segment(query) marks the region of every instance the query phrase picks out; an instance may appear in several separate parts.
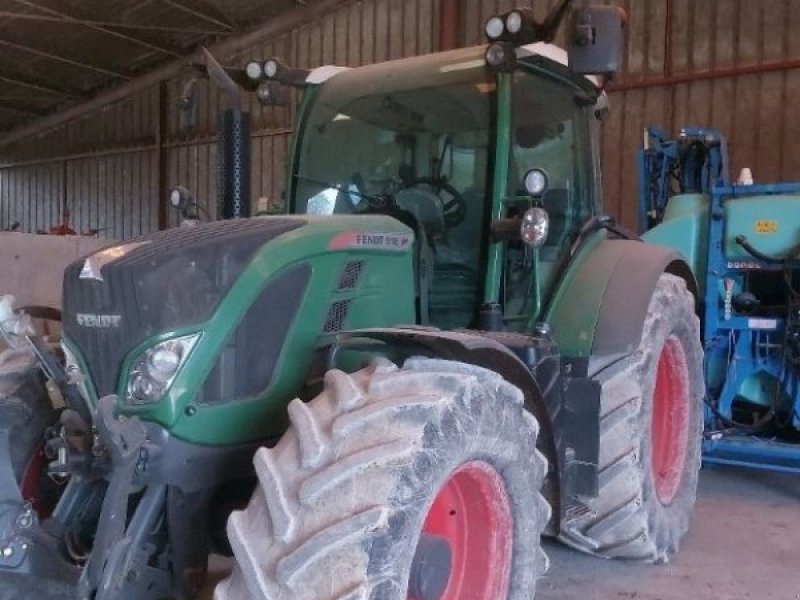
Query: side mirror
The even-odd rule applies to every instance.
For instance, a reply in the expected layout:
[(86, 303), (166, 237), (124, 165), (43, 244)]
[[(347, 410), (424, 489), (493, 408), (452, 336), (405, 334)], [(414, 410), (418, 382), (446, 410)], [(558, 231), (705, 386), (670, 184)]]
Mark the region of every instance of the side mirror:
[(571, 70), (577, 73), (587, 75), (600, 75), (610, 78), (619, 70), (624, 42), (625, 13), (617, 7), (593, 6), (576, 11), (573, 16), (570, 29), (569, 56), (569, 65)]

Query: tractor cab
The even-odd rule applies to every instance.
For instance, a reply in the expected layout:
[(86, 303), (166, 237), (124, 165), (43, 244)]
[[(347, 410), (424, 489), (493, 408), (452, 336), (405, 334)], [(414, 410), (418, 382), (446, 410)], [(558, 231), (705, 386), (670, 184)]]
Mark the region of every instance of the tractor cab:
[[(566, 69), (566, 53), (552, 45), (541, 43), (518, 47), (514, 68), (499, 70), (488, 64), (483, 46), (349, 70), (328, 71), (331, 76), (307, 89), (298, 124), (299, 129), (288, 173), (287, 195), (289, 212), (320, 215), (382, 213), (396, 217), (416, 231), (417, 302), (420, 322), (448, 329), (478, 325), (482, 306), (490, 304), (503, 329), (525, 330), (537, 316), (559, 259), (587, 221), (597, 213), (599, 202), (598, 178), (592, 164), (597, 150), (596, 119), (599, 91), (591, 81)], [(534, 207), (539, 233), (526, 241), (520, 232), (526, 213), (533, 224)]]

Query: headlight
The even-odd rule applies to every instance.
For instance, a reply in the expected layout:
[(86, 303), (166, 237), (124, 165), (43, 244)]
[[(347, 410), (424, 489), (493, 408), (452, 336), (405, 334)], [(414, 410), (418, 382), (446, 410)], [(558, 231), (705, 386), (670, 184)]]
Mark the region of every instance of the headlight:
[(176, 186), (170, 190), (169, 200), (171, 205), (177, 209), (184, 209), (191, 205), (194, 201), (192, 193), (186, 188), (182, 186)]
[(549, 230), (549, 215), (542, 207), (532, 207), (525, 212), (523, 216), (520, 228), (520, 234), (523, 241), (531, 247), (537, 248), (544, 244), (547, 238)]
[(519, 33), (522, 28), (523, 20), (523, 16), (521, 12), (517, 10), (514, 10), (509, 13), (506, 18), (505, 25), (506, 30), (510, 33), (515, 34)]
[(503, 44), (496, 43), (491, 45), (486, 49), (485, 58), (486, 62), (491, 66), (496, 68), (501, 66), (506, 60), (506, 49)]
[(262, 64), (257, 61), (252, 61), (247, 64), (245, 69), (248, 77), (253, 80), (258, 80), (263, 76)]
[(257, 87), (256, 94), (257, 98), (260, 103), (265, 105), (269, 103), (272, 99), (272, 87), (269, 82), (263, 82)]
[(162, 383), (168, 381), (174, 376), (182, 361), (183, 349), (180, 343), (176, 342), (172, 342), (163, 345), (153, 350), (149, 355), (147, 366), (153, 379)]
[(267, 78), (271, 79), (276, 77), (280, 68), (279, 62), (273, 58), (265, 61), (263, 65), (263, 72)]
[(502, 18), (498, 16), (494, 16), (486, 21), (485, 26), (485, 31), (486, 35), (490, 40), (494, 40), (500, 37), (504, 32), (504, 24)]
[(548, 185), (548, 176), (544, 170), (537, 168), (533, 168), (527, 172), (524, 178), (524, 186), (527, 192), (533, 197), (538, 198), (542, 196), (547, 191)]
[(155, 403), (161, 399), (171, 386), (175, 377), (184, 363), (201, 334), (195, 334), (160, 343), (150, 348), (138, 357), (130, 371), (126, 389), (126, 401), (135, 405), (142, 405)]

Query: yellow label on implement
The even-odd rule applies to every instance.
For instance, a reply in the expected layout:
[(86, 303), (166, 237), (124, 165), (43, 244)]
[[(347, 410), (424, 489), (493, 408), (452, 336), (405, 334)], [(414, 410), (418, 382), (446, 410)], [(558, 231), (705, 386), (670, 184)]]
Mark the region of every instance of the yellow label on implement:
[(778, 232), (778, 222), (774, 220), (759, 220), (755, 222), (755, 229), (756, 233), (763, 234), (772, 234)]

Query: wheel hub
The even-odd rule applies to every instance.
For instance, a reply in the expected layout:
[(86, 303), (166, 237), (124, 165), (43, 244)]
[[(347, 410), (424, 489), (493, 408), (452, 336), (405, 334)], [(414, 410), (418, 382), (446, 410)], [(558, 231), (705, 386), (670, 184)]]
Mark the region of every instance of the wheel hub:
[(464, 465), (454, 472), (439, 491), (427, 515), (417, 549), (409, 583), (408, 600), (459, 600), (468, 597), (472, 600), (501, 600), (507, 597), (510, 584), (513, 543), (513, 523), (509, 497), (502, 477), (491, 465), (477, 460)]
[(425, 533), (423, 533), (419, 541), (412, 564), (408, 593), (411, 597), (420, 600), (441, 600), (450, 578), (452, 569), (452, 550), (447, 540), (443, 538)]

